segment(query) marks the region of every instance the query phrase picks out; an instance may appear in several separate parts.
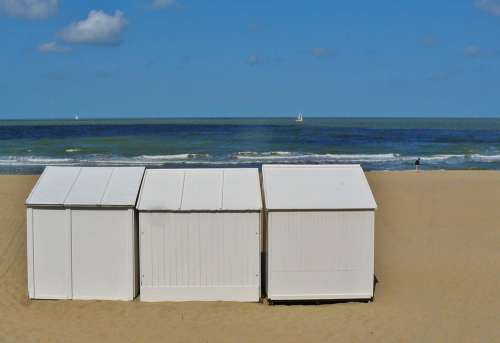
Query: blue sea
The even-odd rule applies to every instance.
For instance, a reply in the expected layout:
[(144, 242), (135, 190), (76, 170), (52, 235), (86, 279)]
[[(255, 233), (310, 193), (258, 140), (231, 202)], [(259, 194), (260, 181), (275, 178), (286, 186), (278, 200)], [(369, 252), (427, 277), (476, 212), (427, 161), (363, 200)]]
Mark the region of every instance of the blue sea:
[(46, 165), (118, 166), (141, 165), (152, 167), (214, 167), (259, 166), (265, 163), (322, 164), (360, 163), (366, 170), (405, 170), (414, 168), (414, 160), (420, 156), (422, 160), (422, 169), (500, 169), (500, 119), (473, 119), (345, 118), (306, 118), (303, 123), (296, 123), (294, 118), (271, 118), (215, 119), (134, 119), (50, 121), (0, 121), (0, 173), (40, 173)]

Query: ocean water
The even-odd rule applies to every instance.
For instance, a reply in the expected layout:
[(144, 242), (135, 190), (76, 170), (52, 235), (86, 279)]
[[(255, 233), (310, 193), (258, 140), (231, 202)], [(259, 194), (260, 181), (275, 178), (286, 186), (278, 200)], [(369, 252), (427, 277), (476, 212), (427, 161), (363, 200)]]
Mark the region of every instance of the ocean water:
[(430, 119), (386, 118), (306, 118), (303, 123), (296, 123), (293, 118), (251, 118), (239, 119), (228, 118), (224, 119), (175, 119), (44, 121), (0, 121), (0, 173), (40, 173), (46, 165), (86, 165), (90, 166), (143, 165), (150, 167), (214, 167), (259, 166), (265, 163), (293, 163), (334, 164), (359, 163), (367, 170), (405, 170), (414, 168), (414, 160), (420, 156), (422, 160), (422, 169), (500, 169), (500, 119)]

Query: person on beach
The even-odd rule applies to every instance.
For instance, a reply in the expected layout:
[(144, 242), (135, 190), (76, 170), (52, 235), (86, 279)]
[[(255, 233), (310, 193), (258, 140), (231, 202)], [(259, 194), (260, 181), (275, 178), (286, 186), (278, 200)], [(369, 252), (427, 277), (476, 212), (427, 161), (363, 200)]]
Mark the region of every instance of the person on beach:
[(420, 166), (421, 160), (419, 156), (416, 161), (415, 159), (415, 170), (418, 172), (420, 168)]

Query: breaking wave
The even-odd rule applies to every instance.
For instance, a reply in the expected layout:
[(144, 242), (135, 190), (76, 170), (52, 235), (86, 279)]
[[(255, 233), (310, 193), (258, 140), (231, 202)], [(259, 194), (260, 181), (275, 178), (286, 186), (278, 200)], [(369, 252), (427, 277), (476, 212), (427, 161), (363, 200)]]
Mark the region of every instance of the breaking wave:
[(142, 155), (138, 157), (147, 160), (181, 160), (190, 159), (203, 158), (207, 158), (211, 155), (205, 154), (175, 154), (171, 155)]
[(474, 154), (470, 156), (472, 160), (483, 162), (500, 162), (500, 155), (486, 155)]
[[(191, 165), (195, 164), (204, 165), (252, 165), (264, 163), (358, 163), (374, 166), (378, 165), (399, 166), (410, 164), (419, 157), (415, 156), (404, 156), (394, 153), (372, 154), (321, 154), (277, 151), (275, 152), (241, 152), (220, 156), (208, 154), (195, 154), (191, 153), (164, 155), (142, 155), (129, 157), (125, 156), (97, 155), (84, 154), (61, 158), (46, 156), (0, 156), (0, 166), (45, 166), (86, 165), (93, 166), (110, 165), (114, 166), (127, 165), (161, 166), (181, 164)], [(451, 165), (456, 166), (474, 163), (500, 163), (500, 155), (467, 154), (435, 154), (437, 155), (421, 156), (422, 163), (432, 165)]]

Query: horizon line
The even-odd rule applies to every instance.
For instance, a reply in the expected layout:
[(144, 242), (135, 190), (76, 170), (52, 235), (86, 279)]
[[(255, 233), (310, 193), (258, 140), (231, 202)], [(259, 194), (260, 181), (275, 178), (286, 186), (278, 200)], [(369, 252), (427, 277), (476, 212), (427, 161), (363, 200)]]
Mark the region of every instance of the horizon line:
[[(0, 119), (0, 121), (66, 121), (76, 122), (89, 121), (114, 120), (169, 120), (204, 119), (286, 119), (288, 118), (292, 119), (297, 117), (291, 115), (287, 116), (283, 115), (271, 116), (209, 116), (201, 115), (199, 116), (146, 116), (142, 117), (138, 116), (120, 116), (98, 117), (80, 117), (78, 120), (70, 117), (45, 117), (35, 118), (25, 117), (19, 118), (9, 117)], [(478, 115), (474, 116), (470, 115), (458, 116), (445, 115), (433, 116), (429, 115), (415, 116), (406, 116), (387, 115), (383, 116), (307, 116), (306, 119), (500, 119), (500, 115)]]

